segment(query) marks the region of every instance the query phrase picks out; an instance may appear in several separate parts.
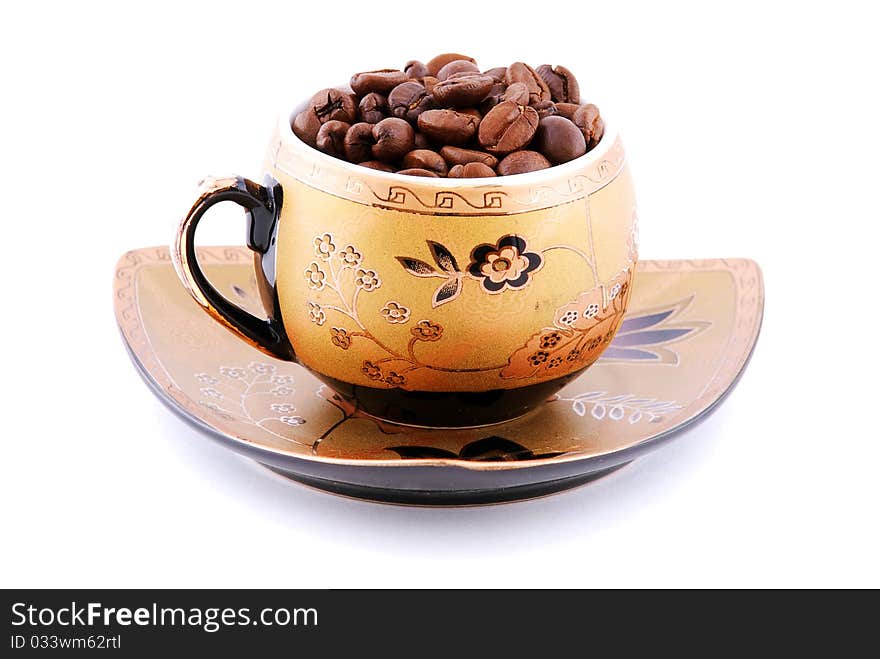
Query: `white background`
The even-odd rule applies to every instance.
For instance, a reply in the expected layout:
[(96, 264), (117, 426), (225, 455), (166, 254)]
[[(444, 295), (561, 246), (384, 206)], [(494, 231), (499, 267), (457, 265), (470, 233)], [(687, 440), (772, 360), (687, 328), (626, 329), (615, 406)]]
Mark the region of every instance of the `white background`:
[[(129, 5), (125, 3), (15, 3), (6, 7), (0, 29), (3, 92), (0, 152), (6, 242), (1, 260), (3, 295), (0, 586), (254, 586), (258, 587), (431, 586), (880, 586), (877, 287), (880, 128), (878, 22), (865, 3), (734, 3), (516, 2), (517, 10), (474, 0), (460, 3), (222, 2)], [(736, 391), (709, 421), (657, 452), (588, 487), (532, 502), (483, 508), (432, 510), (375, 505), (327, 495), (285, 482), (197, 435), (153, 398), (130, 365), (114, 323), (111, 289), (114, 262), (128, 248), (167, 243), (201, 176), (234, 172), (255, 178), (276, 114), (319, 88), (345, 81), (353, 71), (394, 66), (449, 50), (470, 53), (487, 67), (517, 61), (562, 63), (576, 71), (584, 94), (622, 129), (638, 188), (643, 258), (750, 256), (763, 266), (767, 296), (764, 329), (751, 365)], [(244, 226), (237, 212), (217, 211), (203, 229), (209, 243), (241, 243)]]

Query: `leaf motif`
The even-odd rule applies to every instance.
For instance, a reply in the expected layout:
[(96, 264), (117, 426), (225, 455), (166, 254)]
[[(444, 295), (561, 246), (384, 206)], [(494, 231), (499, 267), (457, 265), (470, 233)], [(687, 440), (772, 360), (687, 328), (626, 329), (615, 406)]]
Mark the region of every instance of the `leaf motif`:
[(621, 420), (625, 415), (625, 411), (624, 407), (618, 405), (611, 408), (608, 414), (609, 418), (615, 421)]
[(424, 446), (399, 446), (395, 447), (388, 447), (388, 449), (397, 453), (401, 458), (408, 459), (458, 459), (457, 455), (447, 450)]
[(457, 262), (451, 252), (443, 245), (439, 243), (431, 241), (426, 241), (433, 256), (436, 262), (441, 269), (450, 273), (459, 273)]
[(628, 420), (630, 424), (634, 424), (639, 422), (640, 421), (642, 417), (642, 413), (640, 412), (635, 412), (630, 416)]
[(409, 257), (402, 257), (398, 256), (395, 257), (408, 272), (413, 275), (419, 277), (429, 277), (437, 275), (437, 271), (429, 264), (421, 260)]
[(575, 413), (582, 417), (586, 414), (586, 407), (583, 401), (579, 400), (575, 400), (572, 405), (572, 408)]
[(575, 399), (580, 400), (590, 400), (600, 398), (608, 392), (602, 391), (597, 391), (595, 392), (586, 392), (575, 396)]
[(601, 403), (597, 403), (592, 407), (591, 414), (595, 419), (600, 420), (604, 418), (606, 414), (606, 407)]
[(432, 307), (435, 308), (440, 306), (457, 298), (461, 292), (462, 288), (462, 283), (461, 278), (456, 276), (449, 279), (442, 284), (435, 292), (432, 301)]

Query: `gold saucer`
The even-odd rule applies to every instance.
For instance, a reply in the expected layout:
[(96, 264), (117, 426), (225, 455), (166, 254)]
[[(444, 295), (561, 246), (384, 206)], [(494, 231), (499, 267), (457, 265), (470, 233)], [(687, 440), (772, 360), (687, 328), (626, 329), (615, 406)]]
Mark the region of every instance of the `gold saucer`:
[[(302, 366), (272, 359), (245, 344), (208, 317), (186, 293), (173, 269), (167, 248), (155, 247), (130, 251), (120, 259), (115, 276), (115, 313), (131, 358), (154, 393), (177, 414), (226, 446), (300, 482), (342, 494), (390, 502), (442, 505), (500, 502), (543, 495), (584, 483), (626, 464), (706, 416), (732, 388), (743, 371), (757, 339), (763, 311), (763, 284), (757, 263), (744, 259), (639, 262), (628, 313), (614, 340), (598, 362), (537, 411), (525, 417), (486, 427), (462, 429), (429, 429), (398, 425), (368, 416), (323, 385)], [(253, 314), (262, 314), (249, 251), (242, 247), (200, 248), (199, 259), (216, 288)]]

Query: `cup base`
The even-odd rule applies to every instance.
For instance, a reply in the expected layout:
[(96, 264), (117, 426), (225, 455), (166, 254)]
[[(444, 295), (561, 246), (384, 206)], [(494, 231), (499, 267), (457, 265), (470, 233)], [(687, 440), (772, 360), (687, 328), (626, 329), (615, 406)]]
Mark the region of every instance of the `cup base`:
[(313, 371), (316, 376), (362, 413), (371, 417), (394, 424), (435, 429), (456, 429), (488, 426), (509, 421), (523, 416), (537, 409), (559, 390), (582, 373), (585, 368), (560, 377), (519, 388), (490, 390), (483, 392), (439, 392), (411, 391), (400, 389), (382, 389), (347, 383)]

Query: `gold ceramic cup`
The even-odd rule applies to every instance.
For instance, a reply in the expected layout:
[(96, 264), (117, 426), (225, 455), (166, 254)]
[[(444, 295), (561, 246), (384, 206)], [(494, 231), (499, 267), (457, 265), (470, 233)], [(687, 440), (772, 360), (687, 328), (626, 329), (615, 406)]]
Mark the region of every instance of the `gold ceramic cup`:
[[(363, 168), (321, 153), (298, 139), (290, 129), (290, 117), (282, 117), (268, 147), (263, 186), (237, 176), (204, 180), (198, 199), (182, 221), (171, 249), (177, 273), (193, 297), (209, 314), (251, 345), (273, 356), (300, 363), (366, 413), (394, 422), (435, 427), (473, 426), (498, 422), (528, 413), (597, 360), (612, 339), (622, 319), (630, 293), (637, 253), (637, 223), (633, 187), (620, 138), (610, 126), (597, 146), (579, 159), (541, 171), (497, 178), (463, 179), (409, 177)], [(214, 203), (232, 199), (247, 210), (248, 246), (253, 250), (256, 277), (268, 319), (258, 318), (236, 306), (211, 286), (196, 261), (193, 239), (199, 219)]]

